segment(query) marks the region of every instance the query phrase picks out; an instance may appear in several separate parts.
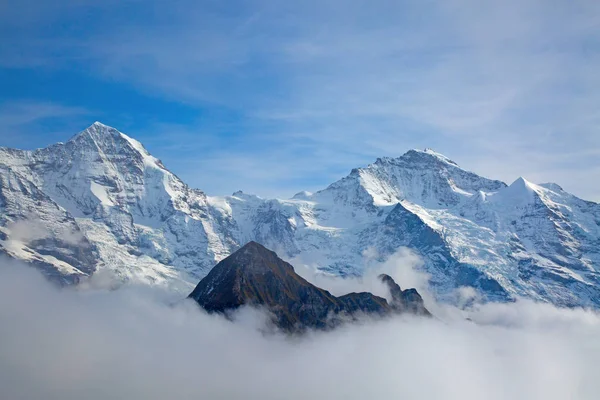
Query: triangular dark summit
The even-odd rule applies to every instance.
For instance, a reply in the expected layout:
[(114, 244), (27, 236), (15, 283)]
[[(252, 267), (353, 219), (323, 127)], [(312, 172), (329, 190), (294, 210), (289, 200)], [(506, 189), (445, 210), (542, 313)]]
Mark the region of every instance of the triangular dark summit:
[[(383, 316), (400, 310), (393, 305), (388, 304), (385, 299), (366, 292), (360, 293), (353, 293), (338, 297), (310, 283), (296, 273), (291, 265), (278, 257), (276, 253), (255, 242), (250, 242), (217, 264), (199, 284), (189, 296), (209, 312), (225, 312), (236, 309), (244, 305), (260, 306), (268, 309), (272, 314), (274, 324), (285, 331), (301, 331), (308, 328), (325, 329), (337, 325), (345, 318), (354, 316), (359, 313)], [(406, 311), (413, 310), (407, 306)]]

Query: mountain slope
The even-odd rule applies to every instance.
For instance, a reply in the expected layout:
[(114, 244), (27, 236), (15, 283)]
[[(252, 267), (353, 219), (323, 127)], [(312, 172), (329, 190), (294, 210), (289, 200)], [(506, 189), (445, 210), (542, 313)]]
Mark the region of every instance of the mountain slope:
[(0, 161), (30, 184), (45, 194), (63, 209), (65, 213), (75, 220), (85, 235), (95, 242), (100, 253), (100, 267), (110, 270), (122, 279), (152, 283), (176, 280), (193, 280), (237, 247), (237, 240), (231, 236), (233, 231), (227, 222), (226, 210), (212, 206), (202, 191), (191, 189), (147, 152), (140, 143), (114, 129), (98, 123), (94, 124), (65, 143), (29, 152), (0, 149)]
[[(73, 283), (89, 275), (108, 272), (123, 281), (173, 285), (183, 291), (206, 275), (211, 267), (251, 240), (276, 250), (286, 260), (343, 276), (357, 276), (374, 263), (388, 259), (402, 247), (409, 247), (422, 256), (421, 270), (429, 274), (431, 288), (439, 300), (456, 301), (457, 287), (471, 286), (481, 299), (503, 301), (524, 297), (565, 306), (600, 306), (600, 205), (579, 199), (554, 184), (537, 185), (520, 178), (510, 185), (482, 177), (459, 167), (455, 162), (431, 150), (412, 150), (397, 158), (382, 158), (367, 167), (355, 169), (346, 177), (313, 194), (302, 192), (288, 200), (264, 199), (239, 192), (223, 197), (211, 197), (186, 185), (146, 151), (140, 143), (113, 128), (96, 123), (66, 142), (33, 151), (0, 148), (0, 212), (0, 250), (12, 257), (43, 264), (46, 273)], [(34, 221), (41, 235), (54, 241), (28, 243), (18, 229)], [(74, 248), (66, 232), (75, 232), (84, 244)]]
[(82, 233), (74, 218), (51, 199), (31, 182), (5, 165), (0, 164), (0, 253), (10, 257), (27, 261), (42, 270), (47, 277), (62, 284), (77, 283), (82, 278), (90, 276), (96, 269), (97, 253), (95, 248)]
[[(423, 304), (421, 297), (414, 291), (394, 292), (394, 301), (391, 306), (385, 299), (366, 292), (348, 294), (337, 298), (328, 292), (311, 284), (295, 273), (292, 266), (279, 258), (275, 253), (255, 242), (250, 242), (216, 265), (199, 283), (189, 296), (209, 312), (225, 312), (236, 309), (244, 305), (263, 306), (272, 314), (275, 325), (287, 331), (301, 331), (307, 328), (325, 329), (337, 325), (345, 318), (359, 314), (372, 314), (383, 316), (398, 312), (409, 312), (421, 315), (429, 315)], [(397, 286), (391, 277), (385, 275), (385, 281), (392, 287)]]

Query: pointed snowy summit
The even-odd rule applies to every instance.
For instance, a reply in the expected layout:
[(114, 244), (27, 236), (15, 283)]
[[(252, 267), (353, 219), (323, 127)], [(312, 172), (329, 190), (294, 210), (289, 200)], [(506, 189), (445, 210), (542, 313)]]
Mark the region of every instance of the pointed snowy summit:
[(418, 162), (435, 161), (441, 162), (460, 168), (457, 163), (456, 163), (444, 155), (429, 148), (425, 148), (424, 150), (416, 149), (410, 150), (398, 158), (399, 159), (406, 161)]
[(96, 139), (100, 138), (104, 136), (110, 136), (117, 139), (121, 134), (116, 128), (106, 125), (98, 121), (96, 121), (85, 129), (74, 135), (69, 141), (76, 140), (80, 137), (90, 136)]
[(531, 198), (535, 193), (535, 187), (536, 185), (530, 182), (523, 177), (518, 177), (512, 184), (506, 188), (506, 192), (510, 192), (515, 196), (522, 197), (526, 197)]
[(152, 156), (148, 150), (138, 141), (120, 131), (115, 128), (97, 121), (71, 138), (67, 144), (76, 148), (84, 147), (95, 151), (99, 151), (105, 155), (121, 157), (129, 157), (130, 160), (137, 160), (147, 167), (162, 169), (166, 169), (160, 160)]

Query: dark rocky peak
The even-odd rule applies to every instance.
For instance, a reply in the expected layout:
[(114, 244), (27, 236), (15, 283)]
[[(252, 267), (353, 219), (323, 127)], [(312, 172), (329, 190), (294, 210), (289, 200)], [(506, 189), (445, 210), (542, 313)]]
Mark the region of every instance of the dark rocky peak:
[(264, 306), (274, 314), (274, 323), (283, 329), (292, 330), (298, 325), (321, 327), (326, 325), (329, 312), (336, 304), (336, 299), (328, 292), (312, 285), (295, 273), (292, 266), (279, 258), (275, 253), (252, 241), (247, 244), (216, 265), (205, 278), (201, 280), (190, 296), (209, 312), (225, 312), (245, 305)]
[(392, 296), (392, 299), (395, 299), (401, 295), (402, 291), (401, 287), (396, 283), (392, 277), (386, 274), (380, 274), (379, 277), (380, 280), (387, 285), (390, 291), (390, 295)]
[(413, 307), (403, 303), (403, 308), (388, 304), (386, 300), (370, 293), (351, 293), (337, 298), (325, 290), (313, 285), (298, 275), (290, 264), (282, 260), (273, 252), (256, 242), (250, 242), (216, 265), (205, 278), (201, 280), (189, 297), (209, 312), (227, 313), (244, 305), (263, 307), (271, 313), (273, 325), (287, 332), (301, 332), (307, 329), (328, 329), (336, 326), (346, 319), (356, 318), (359, 314), (381, 316), (389, 315), (396, 311), (406, 311), (419, 310), (418, 315), (429, 315), (421, 311), (420, 304)]
[(352, 315), (357, 313), (370, 315), (384, 316), (390, 313), (393, 309), (387, 301), (387, 300), (368, 292), (360, 292), (358, 293), (354, 292), (338, 297), (337, 299), (341, 304), (345, 313)]
[(251, 274), (264, 274), (269, 272), (273, 272), (283, 274), (287, 274), (294, 273), (293, 267), (279, 258), (276, 253), (268, 249), (262, 245), (254, 241), (250, 241), (228, 258), (232, 265), (246, 275)]
[(431, 316), (428, 310), (425, 308), (423, 300), (419, 293), (414, 288), (402, 290), (392, 277), (386, 274), (382, 274), (378, 276), (380, 280), (387, 285), (390, 291), (391, 300), (390, 304), (393, 309), (398, 312), (408, 312), (413, 314)]

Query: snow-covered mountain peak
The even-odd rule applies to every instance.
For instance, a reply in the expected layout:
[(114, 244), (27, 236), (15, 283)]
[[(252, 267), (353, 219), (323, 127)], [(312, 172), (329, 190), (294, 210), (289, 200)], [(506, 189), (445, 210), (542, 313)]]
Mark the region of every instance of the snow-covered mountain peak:
[(85, 148), (97, 152), (107, 160), (114, 156), (125, 155), (135, 158), (130, 161), (141, 161), (145, 167), (159, 168), (165, 169), (161, 162), (150, 154), (139, 141), (134, 139), (112, 127), (95, 121), (91, 126), (72, 137), (67, 143), (69, 150), (76, 150), (81, 148)]
[(159, 170), (158, 173), (162, 175), (171, 175), (157, 158), (153, 157), (140, 142), (130, 137), (114, 128), (101, 123), (96, 122), (73, 137), (59, 149), (51, 148), (42, 149), (38, 153), (38, 158), (57, 161), (73, 170), (81, 172), (85, 171), (87, 176), (96, 177), (102, 180), (106, 177), (118, 177), (139, 181), (148, 169)]
[(102, 128), (116, 129), (112, 127), (102, 123), (100, 121), (96, 121), (90, 126), (94, 126)]
[(241, 200), (250, 201), (262, 201), (263, 199), (256, 195), (246, 193), (241, 190), (238, 190), (231, 195), (230, 198), (236, 198)]
[(533, 204), (538, 196), (538, 192), (543, 191), (543, 188), (528, 181), (522, 177), (518, 177), (512, 184), (500, 191), (499, 191), (497, 195), (492, 197), (494, 199), (501, 199), (504, 205), (522, 205)]
[(87, 128), (73, 136), (68, 142), (75, 142), (83, 140), (97, 140), (101, 143), (107, 140), (118, 140), (121, 134), (118, 130), (112, 127), (103, 124), (99, 122), (95, 122)]
[(417, 162), (421, 163), (434, 160), (458, 167), (459, 167), (456, 163), (444, 155), (433, 150), (429, 148), (423, 150), (415, 149), (409, 151), (399, 158), (411, 162)]
[(445, 208), (459, 204), (480, 191), (488, 193), (495, 192), (507, 186), (503, 182), (484, 178), (463, 169), (448, 158), (430, 149), (424, 150), (411, 150), (397, 158), (378, 158), (376, 162), (365, 167), (353, 169), (348, 176), (333, 184), (323, 191), (316, 193), (314, 197), (321, 198), (326, 194), (335, 199), (354, 205), (361, 204), (365, 207), (373, 205), (392, 205), (402, 201), (407, 201), (431, 208)]
[(199, 191), (192, 191), (178, 178), (164, 167), (160, 161), (149, 153), (140, 142), (109, 126), (96, 122), (77, 134), (65, 143), (30, 152), (3, 157), (14, 167), (30, 176), (31, 180), (75, 217), (92, 216), (98, 218), (110, 214), (114, 218), (125, 218), (136, 224), (147, 226), (156, 226), (157, 220), (164, 221), (176, 210), (191, 214), (190, 207), (198, 208), (205, 203), (205, 195)]
[(512, 184), (508, 186), (506, 190), (507, 190), (518, 193), (526, 193), (530, 194), (534, 192), (537, 185), (534, 184), (523, 177), (518, 177)]
[(312, 193), (308, 191), (303, 191), (296, 193), (292, 198), (292, 199), (297, 200), (309, 200), (313, 193)]
[(556, 183), (550, 182), (546, 182), (548, 183), (542, 183), (538, 185), (544, 188), (555, 192), (558, 193), (564, 192), (564, 190), (561, 186)]

